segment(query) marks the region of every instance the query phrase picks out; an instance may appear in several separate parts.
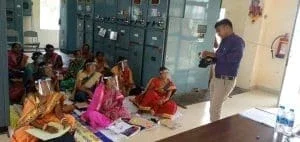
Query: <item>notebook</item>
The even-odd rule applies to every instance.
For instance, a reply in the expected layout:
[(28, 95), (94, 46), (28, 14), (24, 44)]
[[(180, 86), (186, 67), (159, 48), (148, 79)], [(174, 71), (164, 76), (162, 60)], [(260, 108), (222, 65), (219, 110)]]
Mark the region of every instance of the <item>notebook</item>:
[(58, 128), (58, 132), (53, 134), (50, 133), (37, 128), (31, 128), (26, 130), (26, 132), (39, 139), (43, 141), (46, 141), (57, 138), (62, 136), (70, 130), (70, 126), (68, 126), (68, 127), (64, 129), (62, 125), (58, 123), (51, 122), (47, 125), (52, 126)]

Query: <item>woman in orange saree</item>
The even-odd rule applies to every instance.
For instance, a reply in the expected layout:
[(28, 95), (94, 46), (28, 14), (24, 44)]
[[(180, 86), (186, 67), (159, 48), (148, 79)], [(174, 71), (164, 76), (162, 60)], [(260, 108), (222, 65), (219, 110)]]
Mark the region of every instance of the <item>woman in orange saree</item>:
[(139, 110), (152, 112), (151, 113), (151, 114), (165, 118), (167, 118), (171, 119), (174, 114), (175, 114), (177, 110), (177, 106), (175, 102), (169, 99), (176, 91), (176, 87), (174, 83), (170, 80), (168, 76), (169, 76), (168, 69), (164, 67), (160, 67), (160, 75), (159, 77), (155, 77), (150, 80), (148, 84), (144, 94), (135, 97), (132, 101), (138, 106)]
[(124, 96), (128, 96), (129, 92), (133, 87), (134, 89), (135, 84), (133, 80), (133, 77), (132, 72), (130, 68), (127, 63), (127, 59), (123, 57), (119, 57), (118, 62), (118, 64), (112, 68), (112, 72), (118, 77), (118, 81), (119, 87), (121, 91), (121, 92)]
[[(55, 133), (59, 130), (53, 126), (49, 126), (48, 123), (53, 122), (62, 124), (65, 127), (70, 126), (72, 132), (75, 128), (75, 118), (71, 115), (64, 113), (68, 110), (65, 110), (63, 105), (64, 97), (59, 93), (52, 92), (50, 88), (49, 89), (49, 84), (48, 80), (38, 80), (35, 87), (31, 87), (30, 92), (28, 96), (24, 102), (23, 111), (20, 119), (19, 119), (17, 127), (11, 139), (12, 142), (34, 142), (39, 141), (39, 139), (27, 133), (26, 130), (34, 127), (46, 131), (50, 133)], [(63, 140), (74, 141), (73, 137), (69, 132), (63, 136), (56, 139)], [(39, 88), (38, 90), (35, 88)], [(35, 85), (30, 85), (33, 86)]]

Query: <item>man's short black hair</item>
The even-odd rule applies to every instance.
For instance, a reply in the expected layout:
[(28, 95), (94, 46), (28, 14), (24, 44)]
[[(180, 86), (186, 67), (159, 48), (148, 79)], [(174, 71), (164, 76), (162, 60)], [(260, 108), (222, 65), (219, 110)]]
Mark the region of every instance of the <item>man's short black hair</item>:
[(232, 28), (233, 28), (232, 22), (228, 19), (224, 19), (220, 21), (219, 21), (215, 24), (215, 28), (216, 28), (222, 25), (228, 26)]

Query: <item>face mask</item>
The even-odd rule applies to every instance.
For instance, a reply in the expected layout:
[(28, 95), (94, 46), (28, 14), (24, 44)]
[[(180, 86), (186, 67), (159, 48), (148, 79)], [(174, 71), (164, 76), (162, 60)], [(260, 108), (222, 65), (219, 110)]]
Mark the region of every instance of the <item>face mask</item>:
[(35, 82), (36, 88), (41, 96), (45, 96), (51, 93), (52, 91), (50, 84), (51, 84), (51, 79), (47, 78), (48, 79), (42, 80), (40, 79)]

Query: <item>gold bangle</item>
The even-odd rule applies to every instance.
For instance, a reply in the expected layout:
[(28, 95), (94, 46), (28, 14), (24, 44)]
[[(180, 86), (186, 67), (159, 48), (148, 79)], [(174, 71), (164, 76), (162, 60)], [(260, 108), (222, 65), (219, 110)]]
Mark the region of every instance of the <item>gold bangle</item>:
[(49, 124), (44, 124), (42, 130), (46, 130), (48, 125)]

